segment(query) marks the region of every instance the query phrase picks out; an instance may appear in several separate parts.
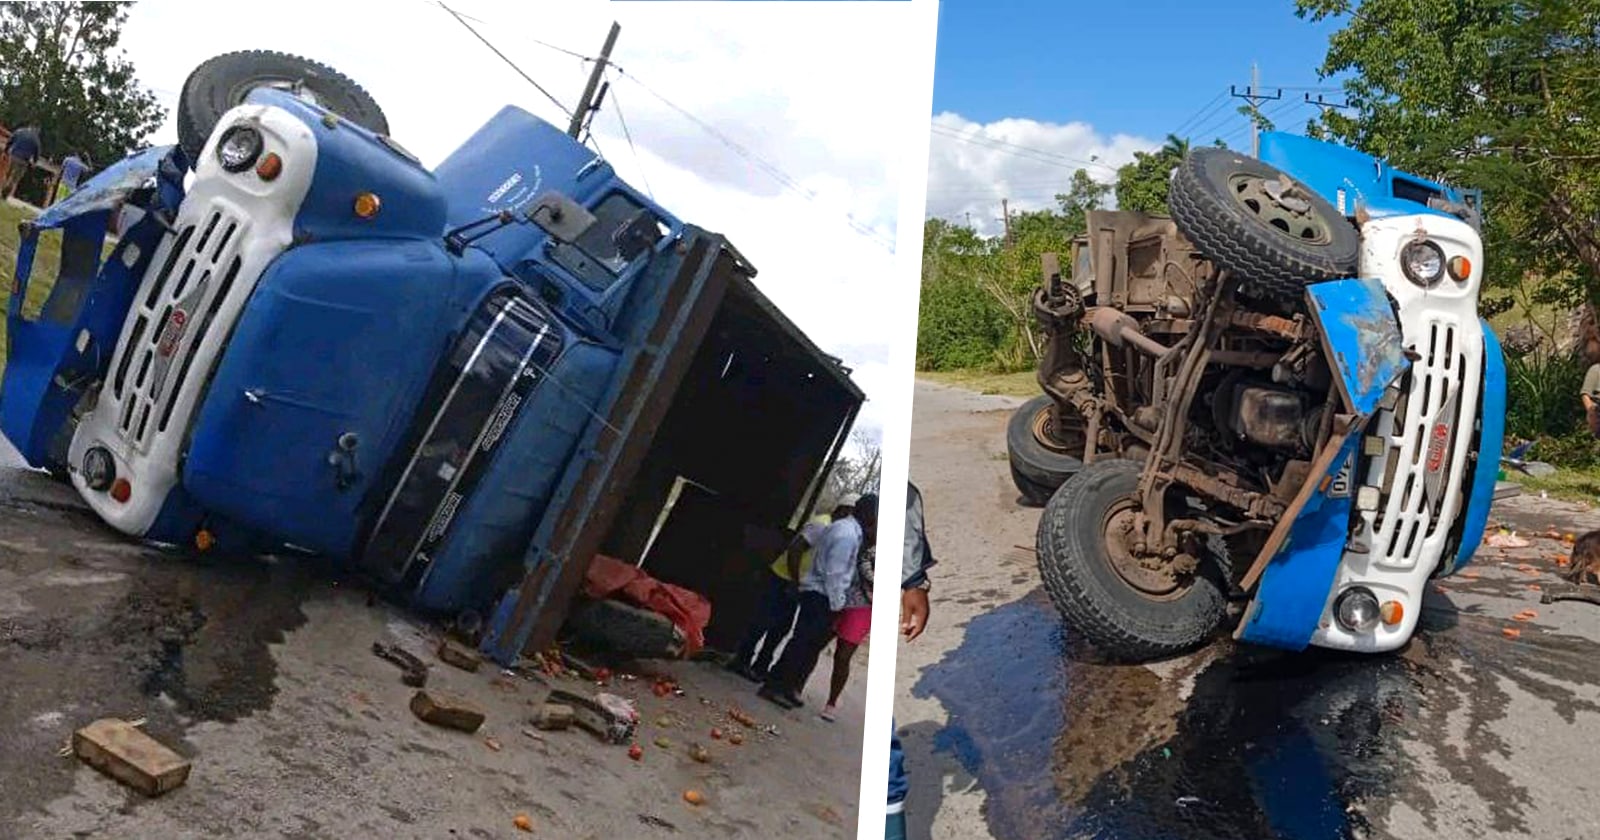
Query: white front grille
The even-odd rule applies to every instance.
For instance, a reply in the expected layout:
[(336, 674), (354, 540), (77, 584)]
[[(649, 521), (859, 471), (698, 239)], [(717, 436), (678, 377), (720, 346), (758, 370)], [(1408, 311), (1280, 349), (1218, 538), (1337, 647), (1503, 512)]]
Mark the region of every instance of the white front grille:
[[(1424, 339), (1415, 347), (1421, 356), (1413, 364), (1407, 379), (1403, 416), (1394, 417), (1389, 435), (1384, 472), (1384, 491), (1376, 517), (1372, 547), (1378, 564), (1411, 567), (1423, 540), (1432, 535), (1440, 523), (1438, 494), (1448, 485), (1442, 484), (1431, 495), (1426, 485), (1430, 434), (1437, 416), (1453, 395), (1452, 389), (1463, 380), (1464, 357), (1457, 341), (1457, 324), (1449, 317), (1433, 317), (1426, 319)], [(1437, 472), (1448, 477), (1455, 440), (1452, 436)], [(1459, 417), (1446, 417), (1455, 436), (1470, 432), (1459, 428)]]
[(210, 328), (241, 268), (240, 244), (247, 239), (248, 220), (221, 202), (215, 200), (177, 233), (168, 252), (152, 263), (157, 274), (140, 290), (133, 327), (112, 366), (112, 391), (120, 408), (115, 430), (123, 439), (140, 451), (148, 449), (151, 438), (171, 424), (175, 395), (181, 390), (196, 350)]

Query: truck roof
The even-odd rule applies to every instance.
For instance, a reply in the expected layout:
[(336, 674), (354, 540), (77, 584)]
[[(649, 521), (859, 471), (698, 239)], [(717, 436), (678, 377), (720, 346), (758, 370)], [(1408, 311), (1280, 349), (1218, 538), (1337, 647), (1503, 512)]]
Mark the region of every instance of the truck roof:
[(1425, 213), (1450, 216), (1446, 211), (1428, 205), (1431, 198), (1461, 203), (1461, 195), (1454, 189), (1441, 183), (1395, 169), (1379, 158), (1345, 146), (1281, 132), (1265, 132), (1260, 137), (1258, 159), (1285, 171), (1323, 196), (1344, 215), (1354, 215), (1357, 206), (1364, 207), (1372, 217)]

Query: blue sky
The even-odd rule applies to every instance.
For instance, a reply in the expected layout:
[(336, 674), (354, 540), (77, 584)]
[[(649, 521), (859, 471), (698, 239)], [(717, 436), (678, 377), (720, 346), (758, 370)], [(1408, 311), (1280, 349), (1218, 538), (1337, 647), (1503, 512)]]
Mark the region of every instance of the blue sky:
[(1230, 84), (1243, 91), (1249, 83), (1252, 62), (1259, 63), (1264, 92), (1283, 86), (1282, 99), (1263, 103), (1263, 113), (1282, 130), (1301, 131), (1318, 108), (1303, 101), (1306, 93), (1342, 103), (1337, 90), (1307, 91), (1303, 88), (1337, 88), (1336, 83), (1316, 76), (1337, 21), (1312, 24), (1295, 16), (1293, 0), (1098, 0), (1092, 3), (1079, 0), (942, 0), (940, 12), (928, 194), (928, 215), (967, 222), (987, 234), (998, 232), (1003, 198), (1014, 211), (1050, 207), (1077, 167), (1106, 183), (1136, 151), (1153, 148), (1172, 130), (1205, 144), (1220, 137), (1236, 148), (1248, 149), (1248, 122), (1236, 110), (1244, 101), (1226, 96)]
[[(1334, 26), (1297, 19), (1292, 0), (1270, 0), (1055, 2), (1048, 0), (943, 0), (935, 76), (935, 112), (952, 111), (980, 123), (1007, 117), (1029, 117), (1050, 122), (1085, 121), (1102, 130), (1159, 138), (1188, 119), (1231, 84), (1245, 88), (1252, 60), (1259, 62), (1264, 86), (1321, 86), (1316, 73)], [(1302, 95), (1285, 90), (1283, 102), (1263, 105), (1269, 115), (1279, 107), (1298, 124), (1314, 111), (1305, 105), (1289, 109), (1287, 102)], [(1228, 120), (1227, 131), (1245, 126), (1242, 116)]]

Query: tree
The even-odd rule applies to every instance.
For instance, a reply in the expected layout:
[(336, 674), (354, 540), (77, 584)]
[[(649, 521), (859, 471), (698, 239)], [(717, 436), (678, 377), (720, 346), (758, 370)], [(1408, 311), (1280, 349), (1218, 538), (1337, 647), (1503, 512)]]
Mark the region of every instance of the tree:
[(138, 84), (133, 67), (117, 46), (130, 4), (85, 2), (40, 3), (0, 2), (0, 124), (14, 127), (29, 124), (40, 126), (46, 156), (61, 157), (73, 151), (86, 152), (97, 165), (110, 164), (141, 146), (143, 139), (160, 126), (166, 115), (153, 94)]
[(1537, 296), (1552, 302), (1594, 302), (1600, 287), (1600, 83), (1600, 6), (1588, 0), (1362, 0), (1358, 10), (1350, 0), (1296, 0), (1298, 15), (1311, 20), (1339, 19), (1344, 26), (1331, 36), (1321, 75), (1350, 74), (1343, 86), (1353, 114), (1327, 113), (1321, 120), (1329, 136), (1390, 160), (1395, 167), (1484, 190), (1486, 277), (1502, 291), (1501, 306), (1516, 287), (1533, 277), (1540, 285)]
[(1119, 209), (1164, 216), (1167, 212), (1167, 195), (1171, 171), (1182, 162), (1191, 147), (1188, 140), (1169, 133), (1164, 146), (1153, 152), (1135, 152), (1135, 160), (1118, 169), (1115, 192)]
[(1090, 211), (1099, 209), (1104, 205), (1105, 199), (1112, 191), (1112, 186), (1093, 180), (1086, 170), (1080, 168), (1074, 171), (1067, 193), (1055, 195), (1066, 225), (1071, 232), (1068, 237), (1087, 230), (1086, 214)]
[(818, 500), (816, 510), (820, 512), (831, 511), (845, 495), (859, 495), (878, 492), (881, 479), (882, 451), (878, 440), (860, 429), (855, 429), (850, 433), (845, 449), (835, 462)]

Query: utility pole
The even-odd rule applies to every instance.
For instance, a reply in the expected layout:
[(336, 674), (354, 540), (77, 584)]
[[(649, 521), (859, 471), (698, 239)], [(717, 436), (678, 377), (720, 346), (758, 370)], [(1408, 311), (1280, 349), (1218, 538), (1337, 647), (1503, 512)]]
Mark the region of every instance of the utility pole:
[(1230, 95), (1237, 98), (1243, 98), (1250, 102), (1252, 112), (1251, 121), (1252, 156), (1259, 156), (1260, 110), (1260, 103), (1282, 98), (1282, 90), (1278, 88), (1275, 95), (1265, 95), (1260, 92), (1259, 69), (1257, 64), (1252, 62), (1251, 83), (1247, 92), (1242, 94), (1238, 92), (1234, 86), (1230, 85)]
[(1005, 243), (1007, 247), (1011, 246), (1013, 241), (1012, 236), (1011, 221), (1008, 204), (1008, 199), (1002, 198), (1002, 205)]
[(595, 94), (615, 43), (620, 33), (620, 24), (613, 22), (595, 65), (587, 81), (579, 102), (573, 113), (569, 127), (568, 134), (575, 139), (579, 137), (588, 117), (599, 107), (599, 101)]

